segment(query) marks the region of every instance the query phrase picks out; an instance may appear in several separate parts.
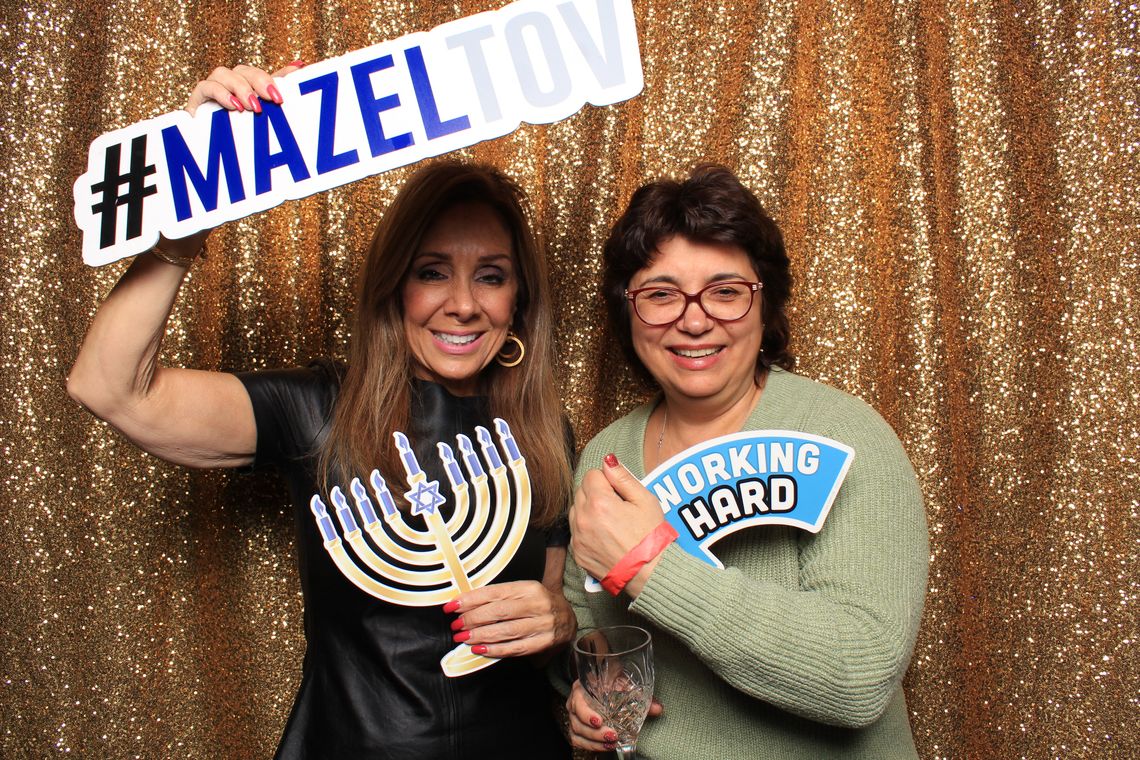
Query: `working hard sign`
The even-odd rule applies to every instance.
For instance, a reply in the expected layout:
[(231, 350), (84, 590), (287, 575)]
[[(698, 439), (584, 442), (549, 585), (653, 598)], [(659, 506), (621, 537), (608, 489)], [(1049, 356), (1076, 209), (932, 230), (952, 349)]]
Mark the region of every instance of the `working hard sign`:
[[(678, 533), (677, 544), (681, 549), (712, 566), (723, 569), (723, 565), (713, 552), (712, 545), (721, 539), (746, 528), (769, 525), (790, 526), (817, 534), (822, 528), (854, 459), (854, 450), (843, 442), (803, 432), (787, 430), (753, 430), (714, 438), (678, 453), (640, 480), (656, 497), (668, 522)], [(602, 589), (600, 582), (587, 576), (584, 588), (593, 593)]]
[(262, 102), (262, 113), (228, 111), (210, 103), (192, 116), (180, 110), (100, 136), (90, 147), (87, 170), (74, 185), (76, 222), (83, 231), (83, 261), (97, 266), (148, 250), (161, 235), (178, 238), (356, 180), (513, 132), (522, 123), (553, 123), (575, 113), (587, 102), (600, 107), (628, 99), (641, 92), (643, 79), (631, 0), (520, 0), (498, 11), (482, 13), (318, 63), (276, 81), (284, 103)]

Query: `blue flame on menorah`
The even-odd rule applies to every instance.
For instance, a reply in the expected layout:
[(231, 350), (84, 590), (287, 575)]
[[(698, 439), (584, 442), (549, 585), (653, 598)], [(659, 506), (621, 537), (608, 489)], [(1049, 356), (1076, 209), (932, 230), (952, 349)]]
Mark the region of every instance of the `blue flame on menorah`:
[[(461, 434), (456, 438), (467, 478), (448, 443), (438, 442), (437, 449), (448, 478), (455, 508), (446, 522), (438, 509), (445, 501), (438, 482), (428, 480), (403, 432), (393, 433), (403, 463), (409, 490), (403, 493), (414, 515), (422, 515), (428, 530), (415, 529), (406, 523), (384, 479), (376, 469), (368, 479), (383, 515), (378, 515), (366, 488), (357, 477), (349, 485), (356, 509), (354, 513), (339, 486), (329, 492), (343, 536), (338, 534), (324, 502), (317, 494), (309, 502), (328, 553), (345, 577), (368, 594), (391, 603), (407, 606), (442, 605), (462, 592), (488, 584), (507, 566), (519, 547), (530, 519), (531, 485), (525, 461), (505, 420), (494, 418), (494, 426), (507, 460), (505, 464), (489, 430), (476, 426), (482, 461), (469, 437)], [(440, 660), (444, 673), (452, 677), (474, 672), (498, 660), (475, 654), (463, 643)], [(515, 493), (513, 511), (508, 469)], [(494, 509), (491, 508), (491, 482), (494, 486)], [(353, 559), (345, 545), (350, 546), (357, 559)]]

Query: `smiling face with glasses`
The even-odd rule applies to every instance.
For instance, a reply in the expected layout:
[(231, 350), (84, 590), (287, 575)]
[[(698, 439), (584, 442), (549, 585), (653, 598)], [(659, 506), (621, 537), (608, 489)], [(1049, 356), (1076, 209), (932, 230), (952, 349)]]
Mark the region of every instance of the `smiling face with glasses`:
[(677, 235), (660, 243), (651, 263), (633, 275), (625, 294), (632, 308), (630, 316), (633, 347), (643, 364), (669, 397), (714, 400), (730, 404), (754, 389), (757, 363), (763, 334), (762, 311), (757, 305), (763, 288), (747, 254), (738, 246), (695, 242)]

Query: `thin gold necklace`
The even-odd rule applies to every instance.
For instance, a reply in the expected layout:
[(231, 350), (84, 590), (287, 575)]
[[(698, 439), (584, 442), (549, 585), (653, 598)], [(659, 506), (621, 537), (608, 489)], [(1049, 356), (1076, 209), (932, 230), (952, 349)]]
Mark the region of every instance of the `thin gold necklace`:
[[(664, 406), (663, 418), (656, 444), (656, 448), (659, 459), (667, 427), (668, 413), (668, 408), (667, 403), (663, 402)], [(756, 396), (763, 391), (765, 383), (763, 381), (754, 387), (753, 392), (753, 398), (749, 409), (756, 404)]]

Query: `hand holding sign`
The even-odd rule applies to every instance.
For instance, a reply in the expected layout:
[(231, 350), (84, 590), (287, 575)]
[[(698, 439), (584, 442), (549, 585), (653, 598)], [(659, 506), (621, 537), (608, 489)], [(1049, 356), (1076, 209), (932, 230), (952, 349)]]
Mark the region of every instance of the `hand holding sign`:
[(183, 109), (193, 116), (201, 105), (213, 102), (227, 110), (242, 112), (249, 110), (259, 114), (262, 101), (269, 101), (281, 106), (283, 98), (273, 79), (293, 73), (303, 67), (304, 62), (296, 61), (271, 74), (258, 68), (240, 64), (232, 68), (220, 67), (214, 69), (208, 78), (197, 83)]
[(454, 603), (459, 616), (451, 625), (456, 632), (456, 640), (464, 642), (476, 652), (494, 658), (525, 656), (546, 651), (570, 641), (577, 630), (576, 619), (570, 605), (562, 595), (553, 593), (540, 582), (531, 580), (495, 583), (462, 593)]
[[(301, 68), (304, 64), (298, 61), (279, 70), (273, 75), (254, 67), (239, 65), (231, 69), (223, 67), (216, 68), (207, 79), (198, 81), (183, 108), (192, 117), (201, 105), (216, 103), (226, 110), (242, 112), (248, 110), (260, 111), (263, 98), (279, 105), (283, 99), (274, 82), (275, 78), (287, 75)], [(184, 266), (190, 263), (201, 253), (212, 228), (208, 228), (185, 237), (173, 239), (161, 235), (156, 248), (164, 254), (161, 258), (167, 262)]]
[[(607, 455), (603, 468), (589, 471), (585, 476), (570, 511), (572, 546), (577, 564), (596, 577), (602, 577), (624, 556), (665, 519), (658, 499), (612, 455)], [(655, 565), (655, 560), (646, 565), (624, 588), (632, 596), (636, 596)]]
[[(676, 528), (679, 547), (714, 567), (724, 567), (711, 551), (711, 544), (732, 533), (757, 525), (789, 525), (814, 533), (820, 530), (851, 464), (855, 451), (841, 442), (798, 431), (764, 430), (750, 431), (715, 438), (692, 447), (664, 462), (641, 481), (634, 481), (664, 513), (664, 520)], [(610, 566), (598, 566), (599, 557), (587, 551), (586, 564), (574, 543), (578, 564), (592, 574), (586, 580), (585, 589), (593, 593), (601, 590), (596, 573), (606, 573)], [(574, 505), (602, 490), (593, 470), (585, 478)], [(656, 563), (652, 562), (626, 587), (634, 597)], [(622, 468), (624, 474), (619, 480), (624, 493), (636, 494), (639, 503), (645, 499), (626, 480), (634, 477)], [(591, 490), (587, 492), (587, 478), (592, 480)]]

